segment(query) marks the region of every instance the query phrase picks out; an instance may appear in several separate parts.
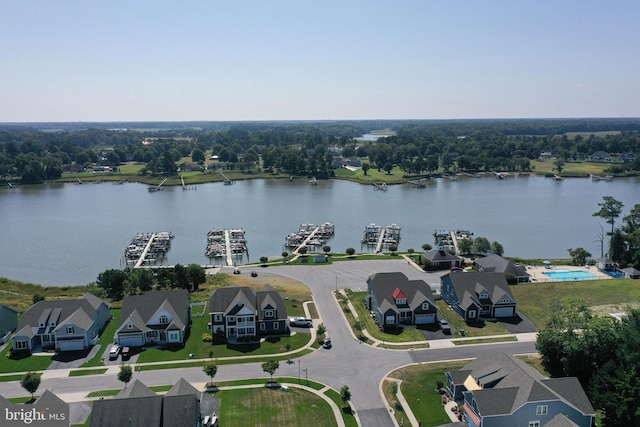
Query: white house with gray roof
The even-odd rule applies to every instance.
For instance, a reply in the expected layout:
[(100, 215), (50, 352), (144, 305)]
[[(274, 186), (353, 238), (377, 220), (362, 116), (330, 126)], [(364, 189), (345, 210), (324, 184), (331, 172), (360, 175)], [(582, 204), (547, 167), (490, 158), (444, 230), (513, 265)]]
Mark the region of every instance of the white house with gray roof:
[(258, 291), (248, 287), (239, 287), (233, 286), (216, 289), (212, 292), (209, 303), (212, 335), (223, 334), (228, 339), (237, 339), (269, 335), (281, 335), (286, 333), (287, 309), (282, 295), (267, 285)]
[(451, 397), (463, 406), (467, 423), (471, 427), (498, 427), (509, 426), (554, 427), (566, 426), (579, 427), (590, 427), (595, 424), (595, 411), (577, 378), (573, 377), (555, 378), (546, 378), (531, 366), (520, 360), (505, 353), (500, 352), (482, 355), (459, 370), (446, 373), (447, 388)]
[(68, 351), (83, 350), (97, 343), (99, 334), (110, 318), (109, 305), (103, 300), (92, 294), (88, 293), (78, 299), (68, 300), (49, 300), (39, 301), (28, 309), (22, 316), (13, 339), (12, 349), (15, 351), (32, 352), (39, 346), (43, 349), (54, 349), (58, 351)]
[(116, 332), (114, 341), (121, 346), (137, 347), (184, 343), (191, 320), (190, 299), (188, 291), (184, 289), (175, 290), (147, 292), (141, 295), (135, 295), (125, 296), (123, 300), (120, 324)]

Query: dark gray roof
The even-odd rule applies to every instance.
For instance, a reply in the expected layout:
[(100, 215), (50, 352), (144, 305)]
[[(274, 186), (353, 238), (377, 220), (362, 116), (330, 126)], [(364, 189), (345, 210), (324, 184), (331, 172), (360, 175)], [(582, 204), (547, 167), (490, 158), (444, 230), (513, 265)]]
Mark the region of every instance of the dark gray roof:
[(179, 427), (196, 426), (200, 417), (199, 404), (199, 396), (192, 394), (188, 395), (164, 396), (162, 403), (162, 427)]
[(408, 307), (412, 310), (418, 309), (424, 301), (428, 301), (433, 311), (437, 311), (437, 307), (432, 297), (431, 287), (425, 282), (421, 280), (408, 280), (407, 276), (400, 272), (386, 272), (373, 274), (366, 280), (372, 287), (378, 302), (378, 306), (383, 313), (390, 309), (396, 309), (396, 305), (394, 295), (396, 289), (400, 290), (407, 298)]
[(246, 287), (230, 286), (216, 289), (212, 292), (209, 303), (209, 309), (210, 313), (224, 313), (224, 315), (234, 315), (241, 309), (245, 307), (257, 314), (259, 319), (263, 318), (263, 310), (269, 306), (276, 310), (279, 318), (286, 318), (287, 311), (284, 299), (280, 293), (267, 285), (258, 291), (254, 291), (252, 288)]
[(155, 395), (146, 397), (96, 400), (93, 404), (90, 423), (90, 427), (121, 427), (125, 426), (138, 427), (161, 427), (161, 422), (163, 397)]
[(563, 414), (558, 414), (551, 420), (542, 427), (579, 427), (578, 424), (574, 423)]
[(509, 273), (516, 277), (527, 277), (531, 276), (527, 273), (525, 268), (516, 264), (513, 260), (509, 260), (495, 254), (485, 257), (476, 259), (475, 263), (479, 271), (490, 272)]
[(136, 379), (129, 385), (124, 387), (115, 397), (119, 399), (130, 398), (134, 398), (145, 397), (156, 396), (156, 393), (154, 392), (140, 381)]
[[(165, 310), (174, 317), (172, 324), (176, 325), (179, 329), (183, 329), (188, 324), (189, 316), (189, 294), (187, 290), (183, 289), (175, 290), (147, 292), (141, 295), (135, 295), (125, 296), (123, 300), (120, 325), (117, 331), (124, 330), (123, 327), (129, 320), (140, 330), (147, 330), (146, 326), (149, 321), (161, 308)], [(129, 332), (132, 329), (125, 329)]]
[(457, 261), (461, 261), (461, 258), (455, 255), (453, 255), (448, 252), (444, 250), (438, 249), (433, 249), (428, 251), (423, 254), (424, 257), (432, 262)]
[[(63, 324), (71, 321), (78, 322), (77, 325), (87, 329), (95, 319), (97, 308), (100, 304), (108, 305), (106, 302), (90, 294), (84, 294), (86, 295), (78, 299), (64, 300), (45, 300), (37, 302), (24, 312), (17, 327), (17, 331), (28, 336), (34, 335), (31, 331), (23, 330), (25, 328), (38, 327), (40, 321), (47, 322), (46, 328), (46, 332), (53, 332), (54, 328), (50, 328), (50, 321), (55, 320), (57, 324)], [(96, 306), (94, 306), (96, 300), (102, 301)]]
[(592, 405), (577, 378), (573, 377), (566, 377), (564, 378), (555, 378), (543, 380), (542, 383), (577, 409), (586, 414), (595, 414), (595, 411)]
[(521, 360), (501, 352), (483, 355), (466, 365), (462, 370), (468, 372), (478, 385), (486, 387), (480, 390), (472, 391), (478, 405), (479, 413), (484, 416), (509, 414), (528, 402), (562, 400), (586, 415), (596, 414), (578, 380), (574, 377), (554, 379), (547, 379), (535, 369)]
[(151, 427), (175, 427), (196, 426), (201, 414), (204, 416), (219, 412), (219, 400), (206, 393), (201, 393), (185, 380), (181, 378), (164, 396), (157, 395), (137, 379), (113, 399), (98, 400), (94, 402), (91, 416), (90, 427), (117, 427), (128, 426)]
[(480, 285), (487, 289), (490, 295), (490, 299), (495, 305), (503, 295), (507, 295), (511, 300), (515, 301), (514, 297), (503, 273), (473, 272), (456, 272), (448, 274), (458, 296), (462, 302), (466, 291), (472, 296), (475, 295), (476, 287)]

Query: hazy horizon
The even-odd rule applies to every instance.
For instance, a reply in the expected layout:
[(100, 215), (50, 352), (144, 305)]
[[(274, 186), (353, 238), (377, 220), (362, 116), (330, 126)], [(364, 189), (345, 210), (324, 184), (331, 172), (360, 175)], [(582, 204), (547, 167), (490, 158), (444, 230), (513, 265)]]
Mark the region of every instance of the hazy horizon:
[(275, 1), (215, 2), (200, 0), (182, 3), (167, 0), (128, 2), (91, 2), (76, 0), (26, 2), (11, 0), (4, 3), (0, 24), (2, 66), (0, 70), (0, 123), (108, 122), (414, 120), (542, 119), (559, 118), (640, 118), (640, 88), (636, 77), (640, 71), (640, 27), (636, 22), (640, 12), (640, 2), (625, 0), (600, 1), (504, 0), (436, 2), (427, 0), (324, 2)]

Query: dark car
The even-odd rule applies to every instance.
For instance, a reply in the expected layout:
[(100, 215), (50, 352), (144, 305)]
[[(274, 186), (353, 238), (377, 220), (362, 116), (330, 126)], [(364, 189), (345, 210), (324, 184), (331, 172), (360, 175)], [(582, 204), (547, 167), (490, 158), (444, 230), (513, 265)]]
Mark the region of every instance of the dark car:
[(131, 347), (126, 346), (124, 347), (123, 347), (121, 351), (122, 359), (124, 360), (129, 359), (131, 355), (130, 348)]

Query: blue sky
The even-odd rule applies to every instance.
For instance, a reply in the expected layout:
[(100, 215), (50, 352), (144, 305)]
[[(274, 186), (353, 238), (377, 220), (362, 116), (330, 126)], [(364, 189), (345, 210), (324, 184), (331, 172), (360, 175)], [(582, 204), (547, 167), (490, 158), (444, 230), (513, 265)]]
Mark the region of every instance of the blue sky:
[(288, 1), (134, 1), (53, 1), (3, 0), (0, 17), (0, 122), (62, 121), (263, 120), (410, 119), (557, 117), (640, 117), (640, 1), (630, 0), (506, 0)]

